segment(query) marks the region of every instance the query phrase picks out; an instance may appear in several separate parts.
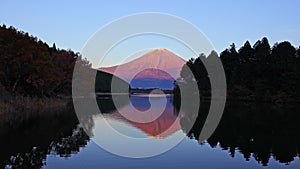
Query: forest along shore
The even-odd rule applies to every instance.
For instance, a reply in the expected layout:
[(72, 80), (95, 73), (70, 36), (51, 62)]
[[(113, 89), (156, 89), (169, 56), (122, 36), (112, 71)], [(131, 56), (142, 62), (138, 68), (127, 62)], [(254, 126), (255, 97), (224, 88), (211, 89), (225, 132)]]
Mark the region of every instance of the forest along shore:
[[(111, 79), (113, 75), (109, 76), (98, 71), (96, 81), (96, 89), (91, 88), (91, 84), (95, 84), (90, 77), (95, 75), (94, 71), (90, 62), (77, 52), (57, 48), (55, 43), (51, 46), (32, 36), (11, 26), (1, 25), (0, 31), (0, 114), (9, 114), (29, 112), (54, 112), (65, 108), (71, 100), (72, 94), (72, 81), (80, 79), (73, 79), (73, 72), (75, 63), (86, 80), (80, 80), (80, 89), (90, 88), (92, 92), (103, 92), (111, 85), (109, 80), (103, 80), (104, 75)], [(300, 51), (299, 47), (294, 47), (287, 41), (276, 43), (271, 47), (267, 38), (264, 37), (252, 46), (247, 40), (241, 48), (237, 50), (234, 43), (220, 54), (226, 77), (227, 89), (227, 100), (250, 101), (254, 101), (276, 103), (300, 103)], [(181, 69), (179, 78), (183, 83), (176, 81), (174, 91), (163, 91), (167, 93), (174, 93), (174, 100), (180, 100), (180, 96), (179, 85), (187, 86), (191, 83), (197, 83), (200, 93), (201, 99), (210, 99), (210, 91), (211, 87), (208, 75), (202, 61), (211, 57), (218, 57), (217, 52), (213, 52), (207, 58), (203, 53), (196, 58), (191, 58)], [(131, 89), (130, 84), (122, 83), (124, 88), (120, 91)], [(192, 71), (195, 79), (191, 79), (188, 69)], [(133, 92), (140, 93), (141, 89), (132, 89)], [(97, 86), (109, 86), (98, 90)], [(192, 98), (193, 94), (187, 97)]]
[[(86, 73), (90, 75), (91, 65), (86, 59), (82, 58), (80, 53), (69, 50), (60, 49), (56, 47), (55, 43), (51, 46), (50, 46), (36, 37), (10, 26), (2, 25), (0, 28), (0, 97), (0, 115), (14, 114), (39, 113), (48, 113), (60, 111), (66, 108), (71, 99), (72, 93), (72, 85), (73, 71), (75, 64), (82, 70), (82, 73)], [(90, 81), (85, 82), (90, 84)]]
[[(202, 61), (206, 61), (215, 57), (220, 57), (226, 77), (227, 89), (227, 99), (232, 100), (261, 102), (280, 103), (300, 103), (300, 47), (294, 47), (291, 43), (287, 41), (276, 43), (271, 47), (267, 38), (264, 37), (252, 46), (249, 41), (246, 41), (244, 45), (238, 49), (236, 47), (234, 43), (230, 45), (230, 48), (226, 49), (218, 55), (215, 51), (208, 56), (201, 54), (196, 58), (191, 58), (183, 67), (180, 74), (181, 77), (176, 80), (174, 94), (178, 99), (180, 96), (180, 88), (186, 88), (193, 83), (197, 84), (202, 98), (210, 98), (211, 86), (207, 71)], [(190, 75), (190, 70), (193, 74), (193, 76)], [(188, 97), (192, 97), (190, 94)]]

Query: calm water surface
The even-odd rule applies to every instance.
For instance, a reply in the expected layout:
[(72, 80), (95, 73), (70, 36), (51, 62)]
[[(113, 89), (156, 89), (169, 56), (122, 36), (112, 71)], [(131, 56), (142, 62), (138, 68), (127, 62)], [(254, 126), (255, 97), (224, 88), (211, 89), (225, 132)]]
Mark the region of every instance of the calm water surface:
[[(67, 169), (72, 168), (76, 169), (89, 168), (182, 168), (300, 168), (299, 158), (300, 138), (299, 132), (300, 126), (299, 106), (282, 106), (255, 104), (227, 103), (222, 120), (214, 134), (205, 142), (200, 144), (197, 140), (209, 105), (202, 104), (197, 121), (191, 130), (187, 130), (187, 125), (190, 114), (188, 108), (182, 108), (185, 114), (178, 119), (178, 113), (173, 105), (172, 96), (166, 98), (166, 108), (163, 113), (157, 120), (144, 124), (136, 123), (126, 119), (117, 111), (109, 98), (99, 98), (98, 103), (102, 114), (116, 131), (128, 136), (138, 138), (144, 138), (162, 142), (175, 136), (184, 136), (183, 140), (176, 146), (167, 152), (153, 157), (137, 159), (121, 157), (108, 152), (97, 145), (97, 140), (105, 136), (101, 134), (101, 125), (98, 121), (99, 114), (92, 112), (86, 114), (84, 126), (89, 134), (93, 133), (94, 137), (89, 137), (78, 125), (75, 114), (72, 109), (66, 112), (54, 114), (46, 117), (38, 116), (13, 123), (3, 122), (0, 133), (1, 137), (0, 167), (5, 168), (52, 168)], [(148, 96), (130, 96), (130, 102), (123, 102), (122, 111), (126, 111), (133, 107), (141, 111), (147, 111), (151, 107)], [(151, 103), (159, 105), (164, 97), (153, 97)], [(122, 141), (106, 137), (117, 146), (123, 146)], [(88, 112), (88, 104), (84, 103), (86, 107)]]

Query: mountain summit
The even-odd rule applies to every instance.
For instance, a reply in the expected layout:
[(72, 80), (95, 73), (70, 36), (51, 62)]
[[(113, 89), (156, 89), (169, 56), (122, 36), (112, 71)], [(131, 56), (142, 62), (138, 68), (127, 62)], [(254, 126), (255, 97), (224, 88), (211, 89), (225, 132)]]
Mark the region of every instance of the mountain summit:
[(186, 62), (186, 61), (168, 50), (164, 48), (159, 48), (150, 51), (139, 58), (136, 59), (124, 64), (108, 67), (99, 68), (99, 70), (112, 74), (121, 78), (130, 83), (133, 88), (160, 88), (164, 89), (164, 88), (168, 89), (173, 87), (173, 80), (180, 76), (180, 71), (182, 67)]

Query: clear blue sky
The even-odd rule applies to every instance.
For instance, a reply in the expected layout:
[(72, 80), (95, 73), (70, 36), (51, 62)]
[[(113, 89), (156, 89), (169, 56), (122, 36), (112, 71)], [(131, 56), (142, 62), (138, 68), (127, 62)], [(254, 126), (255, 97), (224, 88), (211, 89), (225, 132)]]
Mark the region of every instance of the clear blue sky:
[(204, 1), (150, 0), (129, 0), (89, 1), (58, 1), (54, 0), (48, 1), (29, 0), (23, 1), (7, 1), (1, 1), (0, 12), (0, 24), (10, 25), (36, 36), (50, 45), (55, 42), (57, 47), (61, 48), (70, 49), (80, 52), (88, 39), (98, 30), (107, 24), (111, 21), (130, 14), (144, 12), (160, 12), (167, 13), (178, 16), (192, 23), (200, 29), (211, 41), (219, 53), (229, 46), (233, 41), (238, 48), (248, 39), (252, 45), (260, 38), (267, 36), (272, 46), (275, 42), (288, 40), (295, 46), (300, 46), (300, 24), (299, 20), (300, 12), (300, 1), (296, 0), (253, 0), (245, 2), (243, 1)]

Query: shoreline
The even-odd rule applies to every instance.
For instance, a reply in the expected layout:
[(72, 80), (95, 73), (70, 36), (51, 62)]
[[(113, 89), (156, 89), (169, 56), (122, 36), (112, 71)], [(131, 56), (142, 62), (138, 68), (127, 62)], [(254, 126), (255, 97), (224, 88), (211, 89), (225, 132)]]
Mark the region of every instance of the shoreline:
[(15, 96), (16, 97), (11, 96), (9, 99), (3, 100), (0, 99), (0, 121), (1, 121), (9, 116), (16, 116), (23, 115), (28, 116), (35, 115), (45, 115), (54, 114), (63, 111), (69, 107), (69, 103), (73, 100), (69, 98), (33, 98), (29, 97)]
[[(70, 107), (70, 105), (72, 102), (72, 97), (67, 97), (69, 96), (64, 97), (44, 98), (36, 98), (17, 96), (12, 96), (6, 100), (0, 99), (0, 121), (7, 118), (13, 117), (13, 118), (17, 117), (21, 115), (29, 116), (34, 115), (45, 115), (54, 114), (65, 110)], [(291, 98), (269, 97), (261, 99), (256, 98), (252, 96), (233, 96), (227, 95), (226, 102), (254, 103), (262, 103), (282, 105), (288, 105), (299, 104), (300, 100)], [(201, 101), (210, 101), (212, 97), (208, 96), (201, 96)], [(147, 95), (150, 93), (135, 93), (134, 95)], [(97, 98), (107, 96), (107, 92), (103, 95), (96, 95)], [(167, 96), (176, 98), (176, 95), (172, 94), (168, 94)], [(111, 97), (114, 94), (110, 94)]]
[[(226, 101), (231, 101), (245, 103), (263, 103), (276, 104), (280, 105), (281, 104), (299, 104), (300, 102), (300, 100), (296, 99), (286, 98), (281, 98), (274, 96), (275, 97), (271, 97), (260, 99), (256, 98), (252, 96), (228, 96), (227, 94)], [(201, 96), (201, 100), (206, 101), (212, 100), (211, 99), (211, 97), (205, 96)]]

